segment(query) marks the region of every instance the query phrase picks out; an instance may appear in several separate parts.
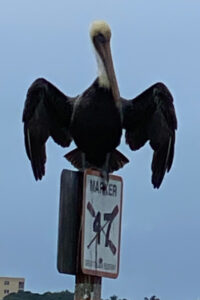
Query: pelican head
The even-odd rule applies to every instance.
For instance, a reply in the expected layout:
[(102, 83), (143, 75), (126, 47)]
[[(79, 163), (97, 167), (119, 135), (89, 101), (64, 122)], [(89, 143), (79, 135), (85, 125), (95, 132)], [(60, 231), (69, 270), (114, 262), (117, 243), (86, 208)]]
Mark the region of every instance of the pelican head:
[(104, 21), (94, 21), (91, 26), (90, 31), (90, 36), (95, 49), (97, 59), (99, 75), (98, 77), (99, 79), (99, 85), (106, 88), (111, 89), (113, 96), (115, 101), (118, 102), (120, 96), (114, 69), (111, 52), (110, 46), (111, 32), (109, 25)]
[(91, 26), (90, 30), (90, 34), (92, 41), (94, 37), (98, 37), (99, 36), (104, 38), (105, 40), (105, 41), (109, 42), (111, 37), (111, 30), (108, 24), (104, 21), (94, 21)]

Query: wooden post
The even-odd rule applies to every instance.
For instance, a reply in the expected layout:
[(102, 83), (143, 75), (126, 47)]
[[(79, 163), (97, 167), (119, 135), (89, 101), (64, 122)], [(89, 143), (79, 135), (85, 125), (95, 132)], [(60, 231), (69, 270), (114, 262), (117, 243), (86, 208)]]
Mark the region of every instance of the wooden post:
[(101, 277), (93, 276), (84, 274), (81, 272), (79, 272), (76, 276), (76, 284), (75, 289), (74, 300), (101, 300)]
[[(101, 281), (102, 283), (101, 277), (84, 274), (83, 273), (81, 269), (81, 247), (82, 243), (81, 239), (82, 233), (82, 225), (81, 227), (82, 222), (80, 222), (80, 227), (78, 239), (77, 263), (76, 265), (77, 267), (75, 286), (74, 296), (74, 300), (101, 300)], [(82, 176), (81, 184), (79, 184), (79, 190), (78, 194), (80, 198), (78, 202), (82, 204), (80, 205), (79, 206), (79, 212), (80, 220), (82, 220), (82, 211), (83, 191), (83, 178)]]
[(101, 300), (101, 277), (83, 274), (81, 268), (81, 229), (82, 209), (83, 187), (83, 177), (82, 173), (68, 170), (63, 170), (61, 177), (60, 205), (59, 214), (59, 225), (58, 248), (58, 268), (59, 272), (67, 274), (72, 274), (76, 276), (75, 290), (74, 295), (74, 300)]
[(119, 271), (120, 244), (121, 228), (122, 196), (123, 184), (121, 176), (109, 175), (109, 182), (105, 188), (105, 184), (99, 173), (93, 170), (86, 170), (83, 178), (83, 173), (67, 170), (63, 170), (61, 177), (60, 206), (59, 213), (58, 259), (58, 271), (67, 274), (75, 275), (76, 277), (74, 300), (101, 300), (101, 285), (102, 277), (117, 278)]

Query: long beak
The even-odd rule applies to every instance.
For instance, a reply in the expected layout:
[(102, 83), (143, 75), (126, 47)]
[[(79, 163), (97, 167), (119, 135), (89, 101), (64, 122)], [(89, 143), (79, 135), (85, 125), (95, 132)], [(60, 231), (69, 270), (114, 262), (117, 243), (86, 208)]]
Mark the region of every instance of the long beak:
[(106, 41), (107, 42), (100, 42), (96, 43), (96, 47), (99, 54), (103, 62), (107, 75), (110, 85), (114, 100), (116, 101), (116, 104), (119, 104), (120, 96), (119, 90), (115, 73), (113, 64), (110, 46), (110, 43)]

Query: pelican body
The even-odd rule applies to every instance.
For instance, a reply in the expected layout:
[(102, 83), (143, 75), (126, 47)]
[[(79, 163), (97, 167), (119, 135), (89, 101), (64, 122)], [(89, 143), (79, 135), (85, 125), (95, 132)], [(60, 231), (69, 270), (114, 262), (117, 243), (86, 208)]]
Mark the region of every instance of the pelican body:
[(110, 90), (100, 86), (98, 80), (95, 81), (83, 94), (78, 101), (76, 109), (74, 113), (70, 129), (71, 136), (73, 136), (74, 141), (78, 147), (85, 155), (85, 159), (94, 167), (101, 168), (106, 161), (106, 157), (108, 153), (112, 153), (115, 148), (119, 145), (122, 133), (122, 125), (120, 111), (116, 105)]
[(90, 36), (95, 50), (98, 66), (98, 76), (90, 87), (80, 95), (73, 98), (66, 96), (47, 80), (40, 78), (33, 82), (27, 93), (23, 115), (26, 152), (31, 162), (34, 175), (36, 180), (41, 179), (45, 172), (46, 153), (45, 144), (50, 135), (55, 142), (64, 147), (68, 147), (73, 139), (77, 148), (64, 156), (79, 170), (91, 168), (100, 170), (104, 178), (108, 178), (108, 173), (115, 171), (124, 166), (129, 160), (116, 149), (120, 142), (123, 128), (126, 130), (126, 142), (132, 150), (137, 150), (149, 141), (154, 153), (152, 163), (152, 182), (155, 188), (159, 188), (164, 176), (165, 172), (170, 170), (174, 154), (175, 132), (177, 124), (172, 95), (163, 83), (157, 83), (132, 100), (123, 99), (120, 95), (114, 69), (110, 47), (111, 31), (107, 23), (103, 21), (96, 21), (91, 25)]

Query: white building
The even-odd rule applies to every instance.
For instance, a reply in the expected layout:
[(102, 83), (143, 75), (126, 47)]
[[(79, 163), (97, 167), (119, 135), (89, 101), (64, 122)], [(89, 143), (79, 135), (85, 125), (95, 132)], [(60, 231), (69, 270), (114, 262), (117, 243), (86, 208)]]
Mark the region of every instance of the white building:
[(24, 278), (6, 277), (0, 277), (0, 300), (1, 300), (7, 295), (11, 293), (20, 291), (24, 291), (24, 286), (25, 280)]

